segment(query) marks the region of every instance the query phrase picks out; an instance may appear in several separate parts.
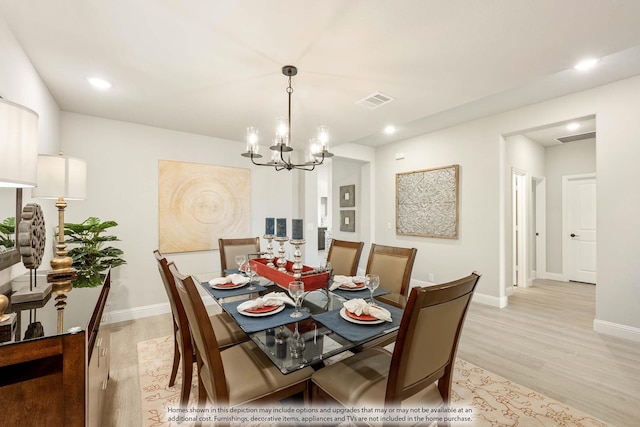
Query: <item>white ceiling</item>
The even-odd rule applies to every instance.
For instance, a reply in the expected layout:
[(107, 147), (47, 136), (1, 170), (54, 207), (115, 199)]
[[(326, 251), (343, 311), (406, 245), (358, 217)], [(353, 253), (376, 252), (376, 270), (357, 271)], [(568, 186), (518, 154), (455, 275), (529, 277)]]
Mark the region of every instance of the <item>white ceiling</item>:
[[(523, 133), (524, 136), (544, 146), (553, 146), (563, 144), (556, 138), (588, 134), (592, 132), (596, 132), (596, 127), (595, 118), (591, 117), (586, 117), (542, 127), (538, 129), (529, 130)], [(574, 123), (580, 126), (574, 130), (569, 130), (567, 126)], [(595, 138), (586, 138), (579, 141), (573, 141), (576, 142), (591, 140)]]
[[(0, 11), (62, 110), (242, 141), (248, 124), (259, 127), (265, 146), (272, 135), (276, 117), (286, 115), (286, 79), (281, 73), (281, 66), (293, 63), (300, 71), (294, 79), (292, 131), (295, 146), (305, 146), (318, 124), (329, 125), (333, 144), (353, 142), (376, 146), (461, 122), (640, 74), (640, 1), (634, 0), (289, 0), (269, 1), (261, 0), (0, 0)], [(354, 103), (377, 90), (396, 100), (375, 110), (367, 110)], [(575, 62), (590, 55), (602, 58), (598, 67), (588, 74), (571, 69)], [(111, 90), (99, 93), (88, 86), (86, 76), (98, 75), (115, 83)], [(391, 137), (382, 133), (384, 125), (395, 124), (399, 131)]]

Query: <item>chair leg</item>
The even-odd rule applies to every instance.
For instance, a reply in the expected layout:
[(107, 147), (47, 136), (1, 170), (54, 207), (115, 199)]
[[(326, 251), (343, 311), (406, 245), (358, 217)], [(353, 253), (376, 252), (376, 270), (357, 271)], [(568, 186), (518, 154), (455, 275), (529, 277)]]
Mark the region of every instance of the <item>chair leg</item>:
[(193, 362), (192, 357), (185, 356), (181, 359), (183, 360), (182, 367), (182, 373), (181, 400), (181, 407), (186, 408), (188, 405), (189, 397), (192, 385), (193, 369)]
[[(206, 405), (206, 390), (200, 376), (198, 376), (198, 398), (197, 407), (200, 409), (204, 409)], [(202, 421), (197, 421), (196, 420), (195, 427), (201, 427), (202, 425)]]
[(303, 395), (303, 406), (307, 408), (311, 406), (311, 381), (307, 379), (305, 390), (304, 388)]
[(176, 378), (180, 360), (180, 353), (177, 334), (178, 329), (174, 321), (174, 352), (173, 365), (169, 381), (169, 387), (172, 387), (175, 383)]

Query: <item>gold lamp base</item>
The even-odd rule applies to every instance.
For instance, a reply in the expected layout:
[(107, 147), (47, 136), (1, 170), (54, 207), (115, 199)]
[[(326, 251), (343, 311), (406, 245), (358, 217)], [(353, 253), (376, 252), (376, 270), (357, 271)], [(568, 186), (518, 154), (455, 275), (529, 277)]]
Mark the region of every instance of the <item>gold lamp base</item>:
[(71, 257), (56, 257), (51, 260), (50, 264), (52, 268), (47, 274), (47, 281), (51, 282), (72, 281), (77, 275), (77, 271), (71, 267), (73, 261)]
[(72, 266), (74, 260), (70, 257), (66, 256), (66, 244), (64, 238), (64, 211), (67, 205), (66, 201), (61, 197), (56, 201), (56, 206), (58, 209), (58, 241), (56, 245), (56, 256), (50, 262), (52, 270), (48, 271), (47, 278), (48, 282), (53, 282), (72, 281), (77, 275), (77, 271)]
[(63, 271), (70, 270), (73, 262), (73, 258), (66, 256), (64, 257), (54, 257), (50, 262), (50, 263), (52, 270), (59, 271)]

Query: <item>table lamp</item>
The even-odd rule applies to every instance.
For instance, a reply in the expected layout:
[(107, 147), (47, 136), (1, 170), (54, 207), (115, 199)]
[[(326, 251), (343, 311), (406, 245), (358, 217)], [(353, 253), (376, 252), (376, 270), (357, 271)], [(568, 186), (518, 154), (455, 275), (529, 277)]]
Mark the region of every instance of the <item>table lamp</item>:
[(27, 108), (0, 98), (0, 187), (12, 187), (19, 188), (36, 186), (37, 176), (36, 172), (37, 164), (38, 134), (38, 114)]
[(58, 240), (56, 246), (56, 256), (52, 259), (50, 264), (52, 269), (48, 274), (48, 281), (53, 282), (73, 279), (77, 273), (72, 267), (72, 259), (67, 256), (64, 234), (64, 212), (67, 205), (66, 200), (84, 200), (86, 193), (86, 162), (81, 159), (63, 156), (62, 151), (58, 156), (52, 155), (38, 155), (37, 186), (32, 189), (32, 197), (53, 199), (57, 200), (55, 205), (58, 209)]

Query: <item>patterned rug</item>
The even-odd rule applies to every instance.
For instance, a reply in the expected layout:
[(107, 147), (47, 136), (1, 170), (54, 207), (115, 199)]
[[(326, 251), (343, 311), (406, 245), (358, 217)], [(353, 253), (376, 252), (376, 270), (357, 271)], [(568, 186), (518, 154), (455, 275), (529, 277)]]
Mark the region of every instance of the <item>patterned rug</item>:
[[(473, 422), (452, 423), (452, 426), (528, 427), (532, 426), (549, 427), (612, 427), (584, 413), (458, 358), (455, 367), (451, 406), (473, 409)], [(168, 420), (176, 413), (170, 413), (167, 408), (176, 408), (179, 404), (181, 377), (179, 371), (175, 386), (168, 387), (173, 355), (173, 345), (172, 338), (168, 336), (138, 343), (138, 361), (142, 415), (142, 427), (193, 426), (188, 422), (177, 423)], [(195, 407), (197, 395), (197, 378), (194, 372), (189, 408)], [(276, 425), (270, 423), (242, 423), (237, 425), (267, 426)]]

